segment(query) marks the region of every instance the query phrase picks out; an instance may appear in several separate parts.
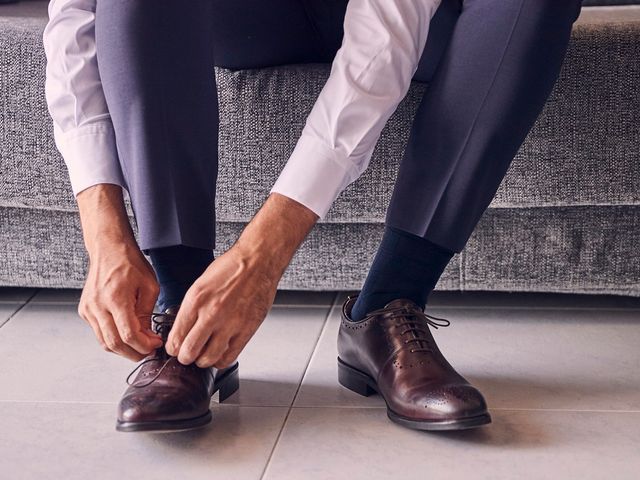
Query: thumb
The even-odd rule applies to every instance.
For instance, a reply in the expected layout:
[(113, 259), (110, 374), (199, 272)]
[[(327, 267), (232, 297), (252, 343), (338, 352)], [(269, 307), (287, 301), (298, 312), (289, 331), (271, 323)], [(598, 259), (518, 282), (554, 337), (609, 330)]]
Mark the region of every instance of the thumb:
[(151, 330), (151, 314), (153, 311), (158, 297), (159, 291), (158, 285), (155, 282), (143, 285), (138, 289), (136, 304), (136, 313), (139, 319), (142, 328), (145, 333), (152, 338), (160, 340), (160, 345), (161, 343), (160, 337)]
[(191, 303), (189, 294), (187, 293), (179, 310), (176, 319), (169, 335), (166, 347), (167, 351), (170, 355), (177, 356), (184, 340), (196, 322), (196, 315), (193, 307)]

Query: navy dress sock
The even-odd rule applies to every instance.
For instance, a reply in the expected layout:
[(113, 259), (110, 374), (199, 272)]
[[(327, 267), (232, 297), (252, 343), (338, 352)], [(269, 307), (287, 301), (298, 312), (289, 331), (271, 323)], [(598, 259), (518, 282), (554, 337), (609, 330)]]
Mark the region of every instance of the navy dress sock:
[(174, 246), (150, 249), (146, 252), (149, 256), (160, 286), (160, 293), (156, 306), (162, 311), (171, 306), (180, 305), (187, 291), (196, 279), (203, 273), (213, 260), (213, 251), (211, 250), (178, 245)]
[(385, 306), (390, 302), (397, 299), (410, 299), (422, 308), (426, 305), (427, 297), (433, 289), (454, 253), (443, 248), (421, 237), (391, 227), (387, 227), (362, 290), (352, 310), (351, 317), (353, 321), (361, 320), (369, 313)]

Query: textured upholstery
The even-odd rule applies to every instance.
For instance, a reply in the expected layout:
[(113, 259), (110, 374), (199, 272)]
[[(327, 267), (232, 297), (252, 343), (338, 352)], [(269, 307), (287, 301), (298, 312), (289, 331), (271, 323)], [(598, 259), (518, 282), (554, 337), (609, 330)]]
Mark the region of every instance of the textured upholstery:
[[(559, 82), (543, 113), (515, 160), (493, 203), (492, 207), (512, 207), (640, 203), (640, 165), (637, 152), (640, 118), (640, 62), (629, 60), (640, 58), (640, 22), (615, 26), (577, 26)], [(328, 74), (327, 65), (303, 65), (234, 72), (218, 71), (221, 122), (220, 139), (219, 219), (223, 221), (246, 221), (261, 203), (292, 150), (308, 113)], [(0, 103), (2, 169), (9, 173), (0, 192), (0, 205), (74, 210), (75, 206), (63, 161), (54, 146), (43, 92), (44, 76), (44, 54), (40, 45), (43, 21), (30, 19), (19, 22), (0, 19), (0, 60), (3, 91)], [(345, 192), (332, 209), (327, 221), (347, 222), (354, 221), (373, 222), (382, 221), (412, 117), (425, 85), (415, 84), (385, 130), (368, 170), (356, 184)]]
[[(640, 215), (640, 22), (578, 24), (556, 89), (464, 252), (455, 257), (438, 287), (448, 289), (515, 290), (618, 293), (640, 295)], [(44, 55), (40, 41), (45, 18), (0, 18), (0, 285), (49, 286), (81, 286), (86, 263), (76, 211), (64, 163), (55, 148), (44, 96)], [(305, 119), (328, 74), (327, 65), (300, 65), (236, 72), (218, 70), (221, 119), (220, 140), (220, 176), (218, 190), (219, 248), (225, 249), (262, 202), (294, 146)], [(426, 85), (415, 84), (384, 132), (367, 173), (338, 199), (323, 225), (316, 229), (287, 273), (282, 287), (301, 289), (352, 289), (360, 286), (379, 237), (397, 166), (407, 139), (409, 124)]]
[[(438, 285), (438, 289), (459, 290), (547, 291), (583, 293), (611, 293), (640, 296), (638, 281), (640, 257), (637, 253), (640, 234), (640, 206), (590, 207), (491, 209), (483, 217), (464, 251), (454, 257)], [(0, 285), (21, 285), (51, 287), (80, 287), (86, 272), (86, 262), (78, 218), (74, 212), (49, 211), (37, 209), (1, 208), (0, 213)], [(359, 288), (382, 232), (382, 224), (361, 223), (325, 224), (317, 227), (302, 247), (284, 277), (280, 287), (294, 289), (326, 290)], [(223, 222), (218, 225), (219, 252), (229, 248), (244, 224)]]

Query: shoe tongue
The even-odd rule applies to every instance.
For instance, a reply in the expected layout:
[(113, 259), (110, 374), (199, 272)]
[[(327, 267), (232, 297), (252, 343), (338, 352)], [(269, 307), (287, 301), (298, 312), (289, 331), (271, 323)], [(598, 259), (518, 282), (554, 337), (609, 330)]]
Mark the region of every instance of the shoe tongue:
[(173, 305), (175, 306), (171, 306), (165, 309), (164, 313), (172, 315), (177, 315), (179, 309), (179, 305)]

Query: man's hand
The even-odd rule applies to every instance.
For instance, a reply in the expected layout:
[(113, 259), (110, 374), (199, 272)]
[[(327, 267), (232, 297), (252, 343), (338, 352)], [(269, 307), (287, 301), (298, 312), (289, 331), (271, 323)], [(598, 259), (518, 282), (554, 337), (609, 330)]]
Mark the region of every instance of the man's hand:
[(227, 253), (216, 259), (187, 292), (169, 337), (166, 347), (168, 353), (177, 357), (181, 363), (187, 365), (195, 362), (200, 367), (210, 367), (223, 368), (232, 364), (263, 321), (273, 302), (279, 280), (297, 249), (317, 220), (317, 216), (310, 210), (295, 201), (278, 194), (272, 194), (258, 213), (245, 229), (237, 242)]
[(81, 192), (77, 197), (85, 241), (90, 260), (89, 273), (81, 296), (78, 313), (92, 328), (99, 342), (105, 350), (121, 355), (134, 361), (138, 361), (162, 344), (161, 338), (150, 330), (149, 319), (159, 292), (157, 281), (151, 265), (147, 262), (137, 245), (127, 217), (120, 186), (100, 184)]
[(257, 259), (245, 254), (234, 245), (227, 253), (215, 260), (199, 279), (194, 283), (185, 296), (168, 340), (166, 348), (169, 353), (176, 356), (181, 363), (186, 365), (196, 362), (199, 367), (216, 366), (220, 368), (232, 364), (264, 319), (274, 299), (278, 281), (277, 275), (271, 275), (256, 263)]

